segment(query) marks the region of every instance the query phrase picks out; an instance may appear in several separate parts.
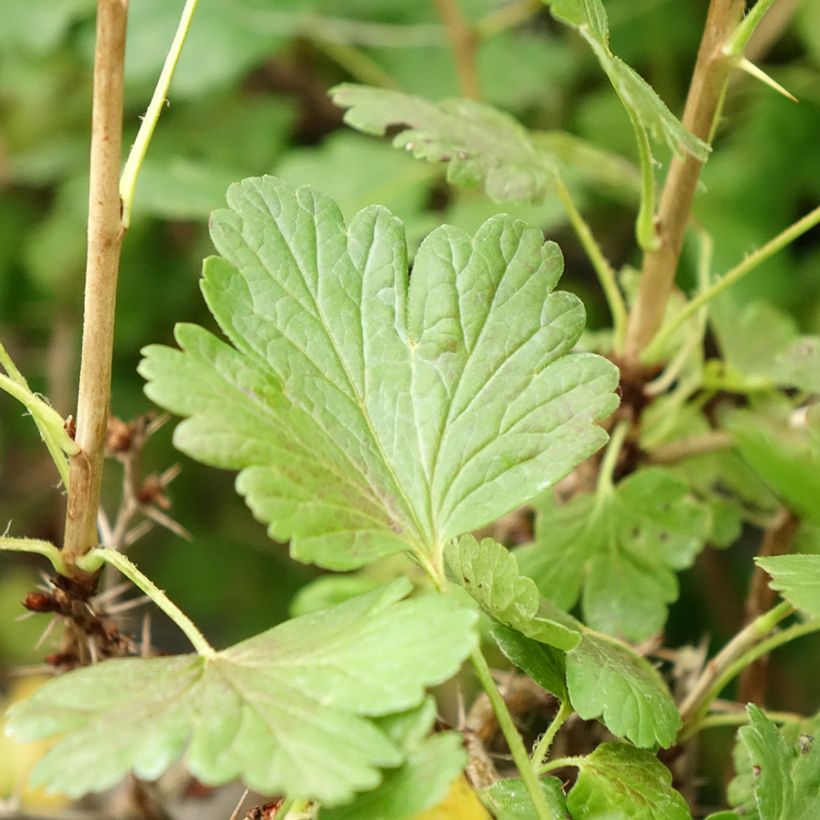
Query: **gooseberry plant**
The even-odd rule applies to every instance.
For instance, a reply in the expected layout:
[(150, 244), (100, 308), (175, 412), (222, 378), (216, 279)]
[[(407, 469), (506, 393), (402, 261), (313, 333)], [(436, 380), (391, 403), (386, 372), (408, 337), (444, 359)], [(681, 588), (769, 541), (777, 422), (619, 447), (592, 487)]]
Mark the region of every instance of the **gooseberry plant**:
[[(402, 222), (376, 203), (346, 221), (336, 203), (320, 191), (267, 176), (238, 180), (209, 224), (216, 255), (205, 260), (201, 290), (221, 335), (189, 323), (176, 326), (177, 348), (148, 345), (139, 369), (152, 402), (183, 420), (175, 431), (175, 446), (200, 462), (238, 472), (237, 491), (295, 559), (346, 575), (322, 577), (302, 615), (220, 651), (124, 553), (121, 535), (97, 524), (109, 405), (117, 269), (139, 174), (197, 3), (188, 0), (153, 99), (121, 174), (122, 92), (127, 0), (98, 0), (85, 321), (76, 426), (33, 392), (2, 346), (0, 387), (27, 406), (68, 492), (63, 546), (4, 534), (1, 549), (42, 554), (53, 564), (55, 594), (26, 601), (31, 609), (58, 611), (75, 633), (100, 629), (86, 614), (105, 564), (122, 573), (174, 621), (193, 644), (188, 656), (111, 658), (62, 674), (8, 713), (7, 730), (20, 741), (60, 736), (32, 773), (34, 782), (73, 797), (109, 789), (129, 774), (154, 781), (181, 757), (189, 773), (212, 787), (238, 779), (262, 795), (282, 798), (276, 817), (410, 818), (440, 803), (461, 782), (473, 799), (450, 809), (452, 816), (515, 818), (687, 818), (693, 813), (672, 775), (677, 757), (710, 725), (740, 725), (728, 809), (713, 817), (806, 818), (820, 816), (820, 745), (811, 741), (817, 718), (766, 711), (762, 702), (760, 660), (782, 644), (820, 630), (820, 560), (818, 548), (820, 340), (759, 317), (760, 308), (714, 310), (718, 295), (820, 221), (818, 207), (719, 277), (712, 272), (710, 228), (689, 219), (701, 168), (708, 158), (729, 76), (738, 68), (779, 88), (743, 52), (772, 1), (711, 0), (682, 122), (639, 75), (614, 53), (602, 0), (551, 0), (548, 11), (589, 46), (624, 108), (637, 140), (639, 169), (569, 134), (533, 131), (478, 99), (470, 32), (454, 0), (436, 3), (450, 33), (464, 96), (437, 102), (382, 88), (343, 84), (331, 93), (349, 125), (444, 167), (452, 186), (479, 186), (495, 202), (558, 199), (589, 258), (611, 311), (612, 331), (585, 336), (581, 300), (557, 288), (563, 267), (562, 251), (533, 227), (500, 213), (471, 234), (442, 224), (410, 254)], [(678, 591), (677, 575), (704, 549), (734, 544), (745, 521), (762, 522), (764, 533), (745, 627), (706, 663), (701, 657), (682, 675), (658, 639)], [(643, 262), (639, 276), (613, 270), (579, 211), (565, 176), (623, 176), (637, 194), (636, 240)], [(502, 777), (463, 726), (442, 727), (430, 689), (459, 676), (466, 661), (483, 689), (512, 760)], [(489, 653), (550, 696), (547, 727), (529, 750), (487, 659)], [(536, 517), (532, 542), (512, 548), (485, 534), (489, 526), (524, 506)], [(673, 287), (687, 228), (700, 246), (697, 291), (688, 297)], [(591, 720), (585, 753), (556, 755), (563, 728)], [(407, 559), (388, 581), (376, 582), (366, 568), (393, 555)], [(653, 151), (658, 144), (673, 155), (661, 186)], [(134, 643), (122, 637), (109, 655), (138, 655)], [(740, 701), (717, 700), (740, 675)], [(722, 358), (706, 360), (708, 331), (717, 339)]]

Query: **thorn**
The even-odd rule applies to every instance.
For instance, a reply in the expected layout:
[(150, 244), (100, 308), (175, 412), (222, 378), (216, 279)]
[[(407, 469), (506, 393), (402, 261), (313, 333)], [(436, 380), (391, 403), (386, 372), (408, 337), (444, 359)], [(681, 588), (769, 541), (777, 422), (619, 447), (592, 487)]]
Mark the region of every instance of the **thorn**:
[(57, 618), (52, 618), (47, 625), (43, 631), (41, 635), (37, 641), (34, 648), (35, 651), (39, 650), (48, 638), (53, 630), (57, 622)]
[(140, 656), (144, 658), (150, 657), (151, 653), (151, 646), (152, 642), (151, 627), (151, 612), (146, 612), (143, 617), (140, 650)]
[(179, 537), (188, 541), (193, 540), (190, 534), (184, 527), (169, 516), (163, 513), (155, 507), (147, 506), (142, 509), (145, 516), (153, 521), (157, 524), (167, 529)]
[(737, 63), (737, 67), (751, 76), (767, 85), (779, 93), (796, 103), (800, 102), (797, 98), (760, 68), (743, 56)]

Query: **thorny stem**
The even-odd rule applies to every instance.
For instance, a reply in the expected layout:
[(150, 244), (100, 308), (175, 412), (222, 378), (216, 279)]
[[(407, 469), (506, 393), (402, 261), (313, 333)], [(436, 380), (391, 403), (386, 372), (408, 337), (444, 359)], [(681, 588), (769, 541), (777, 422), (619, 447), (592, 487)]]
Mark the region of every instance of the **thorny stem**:
[(679, 743), (694, 735), (696, 726), (710, 704), (719, 694), (726, 685), (752, 663), (777, 648), (796, 639), (820, 630), (820, 619), (814, 619), (807, 621), (799, 622), (775, 634), (753, 647), (743, 654), (717, 678), (705, 697), (703, 705), (685, 722), (678, 737)]
[(465, 18), (458, 4), (458, 0), (434, 0), (439, 16), (446, 27), (454, 57), (460, 90), (463, 96), (473, 99), (479, 99), (481, 95), (476, 62), (477, 38), (469, 23)]
[(122, 221), (125, 228), (129, 227), (135, 192), (137, 178), (145, 157), (147, 150), (163, 108), (167, 103), (167, 96), (171, 80), (175, 70), (199, 0), (187, 0), (183, 9), (180, 20), (151, 99), (123, 170), (119, 188), (122, 199)]
[(79, 567), (88, 572), (95, 572), (104, 563), (112, 565), (137, 586), (143, 592), (177, 625), (190, 641), (199, 655), (209, 658), (217, 653), (195, 625), (164, 592), (160, 589), (146, 576), (123, 554), (115, 550), (104, 548), (95, 548), (78, 560)]
[[(658, 247), (645, 253), (637, 303), (630, 314), (625, 350), (627, 361), (636, 365), (642, 352), (660, 326), (676, 273), (685, 231), (703, 162), (688, 155), (673, 157), (661, 196), (657, 217)], [(702, 140), (708, 140), (719, 108), (724, 88), (732, 67), (732, 60), (723, 53), (723, 46), (739, 24), (745, 5), (744, 0), (711, 0), (683, 117), (683, 125)]]
[(681, 705), (680, 712), (684, 724), (678, 739), (685, 739), (691, 732), (691, 726), (700, 719), (709, 705), (719, 693), (720, 689), (716, 689), (716, 682), (723, 681), (727, 669), (731, 668), (736, 661), (743, 656), (783, 620), (794, 612), (794, 608), (788, 602), (783, 602), (758, 617), (739, 632), (734, 637), (708, 664), (688, 695)]
[(480, 649), (476, 648), (471, 654), (471, 660), (477, 676), (490, 701), (500, 728), (532, 802), (539, 820), (550, 820), (552, 815), (538, 781), (536, 773), (531, 766), (523, 740), (515, 725), (507, 706), (493, 679), (488, 664)]
[(97, 42), (95, 51), (88, 225), (88, 240), (81, 367), (75, 440), (82, 451), (70, 460), (70, 478), (63, 552), (70, 567), (96, 543), (96, 522), (100, 496), (105, 437), (109, 411), (116, 290), (123, 229), (119, 191), (123, 106), (123, 74), (128, 0), (97, 0)]
[(601, 250), (588, 225), (576, 207), (569, 191), (560, 176), (555, 173), (555, 189), (572, 227), (588, 258), (594, 269), (606, 298), (613, 320), (615, 350), (618, 351), (623, 343), (626, 331), (627, 311), (624, 300), (616, 281), (615, 272)]
[(701, 308), (789, 244), (820, 223), (820, 205), (784, 230), (731, 269), (726, 274), (700, 293), (658, 333), (642, 356), (643, 359), (651, 359), (652, 355), (694, 314)]
[(555, 737), (560, 729), (573, 712), (572, 706), (567, 699), (560, 702), (560, 707), (547, 729), (537, 743), (531, 758), (531, 764), (536, 773), (540, 771), (546, 760)]

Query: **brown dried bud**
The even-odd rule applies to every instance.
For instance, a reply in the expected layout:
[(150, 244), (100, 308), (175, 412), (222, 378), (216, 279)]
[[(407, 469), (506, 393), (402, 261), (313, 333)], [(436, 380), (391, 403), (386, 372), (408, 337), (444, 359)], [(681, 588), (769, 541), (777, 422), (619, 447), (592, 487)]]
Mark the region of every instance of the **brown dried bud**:
[(40, 613), (56, 612), (59, 608), (59, 605), (56, 599), (50, 594), (41, 592), (32, 592), (27, 594), (21, 605), (30, 611)]
[(109, 417), (106, 438), (106, 449), (115, 453), (128, 451), (131, 447), (133, 442), (133, 431), (131, 425), (114, 416)]

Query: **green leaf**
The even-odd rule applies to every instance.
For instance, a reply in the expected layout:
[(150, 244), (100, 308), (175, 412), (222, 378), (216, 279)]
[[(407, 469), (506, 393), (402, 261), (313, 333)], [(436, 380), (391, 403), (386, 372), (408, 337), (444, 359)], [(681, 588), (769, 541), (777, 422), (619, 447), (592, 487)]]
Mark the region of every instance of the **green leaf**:
[[(374, 788), (382, 779), (378, 768), (400, 766), (405, 756), (390, 734), (369, 719), (421, 704), (425, 687), (440, 683), (452, 676), (474, 644), (475, 614), (459, 608), (446, 596), (428, 596), (400, 602), (412, 586), (402, 579), (336, 607), (297, 618), (212, 656), (112, 660), (56, 678), (9, 712), (8, 725), (13, 736), (22, 741), (64, 735), (34, 769), (33, 782), (74, 797), (111, 787), (131, 770), (139, 777), (154, 779), (163, 773), (187, 747), (186, 764), (192, 775), (213, 786), (240, 777), (249, 787), (268, 794), (291, 793), (332, 805), (350, 800), (355, 791)], [(443, 754), (451, 764), (456, 756), (451, 750)]]
[(780, 592), (789, 603), (813, 617), (820, 617), (820, 555), (805, 555), (785, 555), (769, 557), (755, 558), (755, 562), (771, 576), (770, 587)]
[(509, 661), (526, 673), (537, 684), (563, 701), (569, 700), (566, 687), (566, 667), (564, 655), (553, 647), (526, 637), (518, 631), (499, 623), (494, 623), (491, 628), (491, 635)]
[[(498, 820), (537, 820), (538, 816), (535, 811), (525, 785), (520, 779), (507, 778), (497, 781), (481, 792), (481, 799)], [(570, 820), (561, 781), (553, 777), (539, 778), (539, 784), (555, 820)]]
[(711, 520), (709, 509), (691, 495), (686, 484), (661, 468), (648, 468), (632, 474), (611, 490), (607, 488), (595, 494), (580, 494), (562, 507), (548, 501), (539, 508), (535, 542), (515, 551), (523, 572), (534, 579), (541, 593), (564, 609), (570, 609), (581, 596), (585, 622), (594, 628), (640, 641), (660, 631), (666, 621), (667, 607), (678, 595), (676, 571), (690, 566), (710, 534)]
[(346, 226), (335, 203), (311, 188), (295, 191), (276, 178), (248, 179), (228, 189), (229, 210), (215, 212), (210, 223), (213, 240), (224, 257), (206, 261), (203, 289), (208, 304), (235, 348), (194, 326), (179, 325), (176, 336), (184, 351), (150, 346), (141, 367), (149, 397), (167, 409), (190, 418), (176, 429), (175, 442), (182, 451), (209, 464), (242, 471), (236, 485), (276, 540), (292, 539), (293, 556), (336, 569), (352, 569), (392, 552), (412, 551), (424, 565), (438, 567), (444, 542), (495, 519), (537, 495), (601, 446), (607, 436), (594, 422), (614, 410), (617, 369), (599, 356), (569, 353), (584, 325), (584, 308), (573, 295), (553, 291), (562, 269), (560, 252), (537, 231), (502, 215), (487, 221), (472, 238), (446, 225), (427, 236), (417, 253), (409, 288), (405, 239), (401, 223), (381, 207), (365, 209)]
[(445, 732), (425, 739), (408, 752), (406, 762), (399, 768), (386, 773), (383, 783), (374, 790), (361, 795), (348, 805), (322, 811), (322, 820), (403, 820), (440, 803), (447, 794), (450, 786), (466, 765), (467, 757), (460, 734), (456, 732)]
[(558, 619), (541, 616), (542, 603), (535, 582), (519, 573), (515, 555), (493, 539), (487, 538), (479, 542), (470, 534), (446, 545), (445, 556), (452, 576), (479, 604), (494, 619), (537, 641), (565, 650), (573, 648), (580, 641), (580, 633), (561, 612), (554, 613)]
[[(745, 761), (746, 765), (738, 774), (747, 784), (751, 783), (754, 796), (754, 805), (760, 820), (812, 820), (820, 815), (820, 746), (808, 735), (801, 736), (797, 743), (789, 742), (759, 707), (749, 703), (747, 709), (751, 723), (738, 731), (739, 742), (745, 751), (745, 756), (735, 757), (739, 761)], [(730, 797), (734, 805), (739, 805), (741, 793), (735, 780), (730, 789)], [(751, 806), (745, 806), (745, 815)]]
[(576, 28), (592, 49), (623, 104), (654, 139), (666, 143), (673, 152), (679, 155), (688, 154), (703, 162), (709, 154), (709, 146), (685, 128), (669, 110), (651, 86), (628, 65), (612, 53), (609, 43), (609, 32), (607, 16), (603, 3), (599, 0), (545, 0), (556, 18)]
[(603, 743), (579, 762), (580, 774), (567, 799), (567, 805), (574, 820), (608, 817), (622, 817), (631, 820), (688, 820), (691, 815), (683, 798), (672, 786), (672, 774), (652, 753), (621, 743)]
[(625, 645), (604, 635), (585, 633), (582, 640), (576, 648), (567, 653), (566, 660), (567, 685), (572, 706), (582, 719), (600, 719), (614, 735), (629, 739), (634, 745), (646, 748), (658, 744), (665, 748), (674, 744), (681, 722), (680, 716), (660, 675), (647, 661)]
[(552, 189), (555, 170), (565, 171), (598, 190), (603, 186), (622, 198), (633, 199), (637, 186), (637, 170), (623, 158), (568, 133), (529, 131), (509, 115), (488, 105), (462, 98), (446, 99), (436, 102), (395, 91), (344, 83), (331, 91), (334, 103), (347, 109), (344, 122), (365, 133), (382, 136), (391, 128), (405, 126), (392, 138), (393, 147), (411, 152), (416, 158), (435, 163), (447, 163), (447, 179), (452, 185), (467, 187), (482, 186), (493, 201), (538, 202)]
[(496, 201), (517, 200), (534, 201), (542, 198), (552, 185), (552, 173), (555, 167), (549, 156), (535, 150), (526, 129), (511, 117), (488, 105), (461, 98), (446, 99), (436, 103), (401, 92), (344, 83), (331, 91), (333, 103), (346, 109), (345, 123), (365, 133), (383, 136), (391, 126), (408, 125), (393, 138), (393, 146), (411, 152), (416, 158), (447, 163), (448, 181), (457, 186), (484, 185), (489, 196)]

